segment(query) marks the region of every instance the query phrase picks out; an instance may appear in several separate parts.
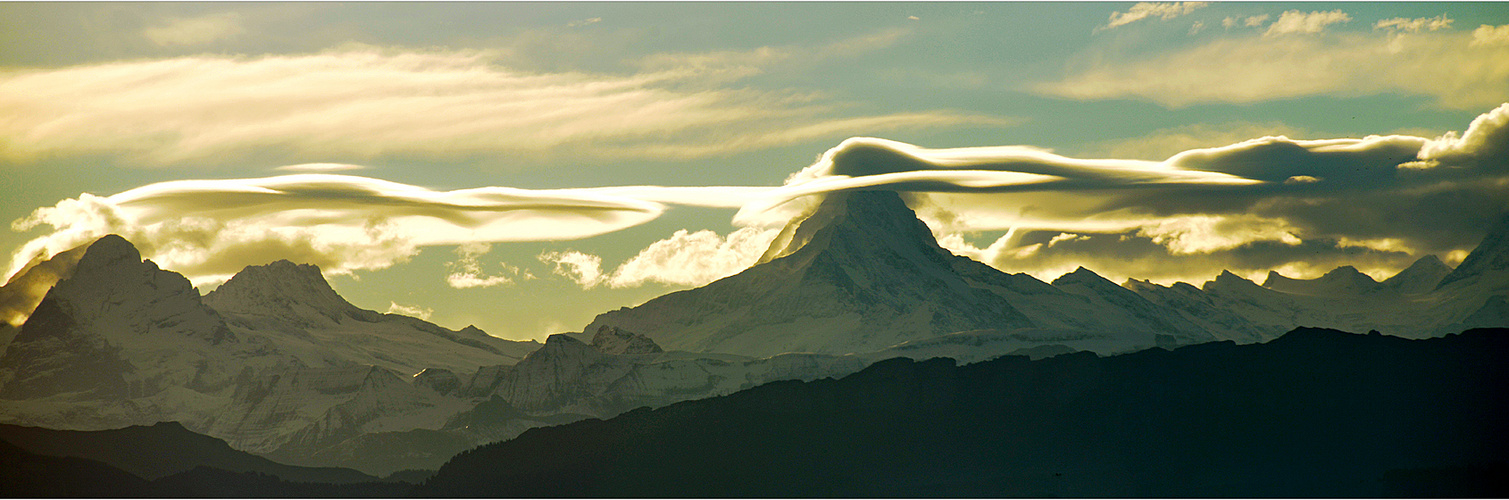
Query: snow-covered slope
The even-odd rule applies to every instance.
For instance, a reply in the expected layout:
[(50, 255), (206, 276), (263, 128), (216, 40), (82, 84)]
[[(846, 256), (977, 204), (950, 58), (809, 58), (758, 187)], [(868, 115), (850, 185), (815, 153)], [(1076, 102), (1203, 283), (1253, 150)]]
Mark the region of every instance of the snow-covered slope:
[(1271, 270), (1262, 286), (1274, 290), (1291, 294), (1334, 297), (1339, 296), (1352, 296), (1376, 291), (1381, 288), (1379, 283), (1369, 276), (1362, 273), (1352, 266), (1341, 266), (1317, 278), (1311, 279), (1297, 279), (1285, 277), (1276, 271)]
[(236, 361), (258, 347), (245, 343), (229, 331), (218, 314), (201, 303), (199, 294), (182, 275), (158, 269), (151, 261), (143, 261), (134, 247), (119, 237), (109, 235), (91, 244), (78, 262), (71, 277), (58, 281), (23, 325), (0, 361), (0, 399), (19, 400), (64, 396), (117, 400), (152, 396), (174, 387), (204, 392), (214, 391), (229, 385), (242, 367)]
[(1106, 335), (1124, 333), (1127, 344), (1150, 346), (1153, 333), (1169, 334), (1186, 343), (1212, 340), (1209, 334), (1172, 311), (1168, 311), (1108, 282), (1075, 275), (1065, 281), (1068, 291), (1024, 274), (1007, 274), (939, 247), (929, 230), (895, 192), (830, 193), (811, 215), (786, 227), (757, 266), (700, 288), (664, 295), (639, 306), (600, 314), (585, 331), (611, 326), (642, 333), (669, 349), (699, 352), (720, 352), (762, 357), (788, 352), (839, 354), (877, 351), (903, 342), (926, 339), (953, 332), (988, 329), (1007, 330), (1030, 327), (1082, 330)]
[(452, 331), (415, 318), (360, 309), (339, 296), (330, 286), (316, 266), (283, 260), (262, 266), (249, 266), (204, 298), (204, 302), (227, 318), (233, 332), (267, 337), (308, 366), (336, 366), (347, 363), (381, 366), (410, 376), (428, 368), (441, 368), (457, 372), (469, 372), (486, 365), (512, 364), (539, 347), (539, 343), (512, 341), (492, 337), (473, 327)]
[(721, 352), (762, 357), (788, 352), (845, 353), (878, 350), (897, 343), (962, 330), (1031, 326), (1027, 318), (1005, 299), (970, 282), (965, 273), (999, 272), (939, 248), (928, 230), (894, 192), (861, 192), (830, 195), (810, 217), (787, 228), (790, 238), (778, 238), (771, 248), (771, 260), (703, 287), (662, 296), (633, 309), (621, 309), (600, 315), (585, 331), (609, 325), (644, 334), (668, 349), (701, 352)]

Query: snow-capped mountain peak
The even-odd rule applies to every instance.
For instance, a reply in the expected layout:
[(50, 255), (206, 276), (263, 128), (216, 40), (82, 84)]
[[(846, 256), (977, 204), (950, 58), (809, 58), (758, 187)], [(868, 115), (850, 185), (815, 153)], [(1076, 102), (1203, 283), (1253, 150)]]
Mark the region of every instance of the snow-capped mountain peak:
[(1454, 270), (1439, 281), (1435, 289), (1444, 288), (1451, 283), (1468, 280), (1481, 275), (1509, 271), (1509, 214), (1506, 214), (1493, 225), (1480, 243)]
[(322, 317), (338, 323), (342, 317), (348, 316), (372, 320), (372, 314), (351, 304), (337, 294), (325, 279), (317, 266), (306, 264), (295, 264), (285, 259), (260, 266), (248, 266), (203, 298), (205, 303), (221, 312), (255, 316), (268, 316), (309, 321)]
[(1452, 268), (1443, 263), (1439, 258), (1432, 254), (1428, 254), (1414, 262), (1410, 266), (1382, 282), (1383, 287), (1402, 293), (1411, 294), (1430, 292), (1446, 276), (1452, 272)]

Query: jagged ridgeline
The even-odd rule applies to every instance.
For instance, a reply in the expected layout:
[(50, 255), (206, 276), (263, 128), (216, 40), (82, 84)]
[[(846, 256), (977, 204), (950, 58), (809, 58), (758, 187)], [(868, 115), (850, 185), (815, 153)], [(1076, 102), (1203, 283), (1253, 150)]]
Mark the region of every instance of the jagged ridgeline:
[(896, 192), (830, 193), (810, 216), (787, 225), (759, 265), (697, 289), (670, 293), (637, 306), (600, 314), (586, 329), (613, 326), (644, 334), (670, 349), (766, 356), (783, 352), (849, 353), (871, 351), (964, 331), (1032, 331), (1035, 338), (1050, 339), (1105, 354), (1150, 346), (1198, 343), (1214, 340), (1265, 341), (1299, 326), (1318, 326), (1419, 338), (1457, 332), (1467, 327), (1509, 325), (1503, 298), (1509, 289), (1509, 218), (1503, 219), (1455, 271), (1430, 254), (1381, 284), (1348, 265), (1313, 280), (1290, 279), (1273, 272), (1263, 287), (1227, 271), (1201, 288), (1181, 283), (1168, 287), (1132, 279), (1121, 287), (1082, 267), (1047, 284), (1024, 273), (1006, 273), (944, 250)]
[(507, 341), (470, 327), (452, 330), (415, 318), (361, 309), (338, 295), (316, 267), (284, 261), (248, 267), (204, 297), (182, 275), (158, 268), (121, 237), (108, 236), (31, 266), (0, 289), (0, 342), (0, 423), (42, 428), (97, 431), (178, 421), (184, 429), (290, 466), (347, 467), (375, 478), (414, 469), (436, 469), (457, 453), (488, 443), (506, 441), (532, 429), (730, 394), (780, 381), (812, 382), (851, 375), (878, 361), (899, 357), (975, 363), (1013, 354), (1038, 359), (1082, 351), (1108, 355), (1223, 341), (1266, 343), (1301, 325), (1414, 338), (1438, 337), (1476, 327), (1509, 325), (1509, 221), (1502, 221), (1456, 270), (1430, 255), (1383, 282), (1345, 266), (1311, 281), (1271, 274), (1262, 286), (1228, 272), (1199, 287), (1181, 283), (1168, 287), (1134, 279), (1120, 286), (1083, 267), (1048, 282), (992, 268), (944, 250), (897, 193), (854, 192), (827, 196), (812, 214), (787, 226), (759, 264), (729, 278), (598, 316), (583, 332), (553, 335), (544, 343)]

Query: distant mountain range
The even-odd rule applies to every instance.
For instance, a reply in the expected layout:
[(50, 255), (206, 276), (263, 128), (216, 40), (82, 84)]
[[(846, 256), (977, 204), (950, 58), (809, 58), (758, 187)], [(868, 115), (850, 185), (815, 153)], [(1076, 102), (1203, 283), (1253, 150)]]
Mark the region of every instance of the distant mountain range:
[(1509, 217), (1502, 220), (1455, 271), (1430, 254), (1381, 284), (1347, 265), (1312, 280), (1291, 279), (1272, 272), (1263, 286), (1227, 272), (1199, 288), (1181, 283), (1169, 287), (1132, 279), (1121, 287), (1082, 267), (1047, 284), (1024, 273), (1008, 274), (942, 249), (897, 193), (879, 191), (830, 194), (811, 215), (786, 227), (759, 265), (697, 289), (669, 293), (638, 306), (602, 313), (586, 329), (611, 326), (644, 334), (670, 349), (766, 356), (787, 352), (838, 354), (872, 351), (961, 331), (1036, 329), (1041, 337), (1100, 340), (1078, 348), (1106, 354), (1145, 348), (1164, 338), (1164, 346), (1214, 341), (1263, 342), (1302, 325), (1354, 331), (1377, 331), (1412, 338), (1435, 336), (1472, 327), (1509, 325), (1503, 304), (1509, 292)]
[(1167, 286), (1133, 280), (1119, 286), (1082, 267), (1047, 284), (1026, 274), (1007, 274), (940, 248), (926, 227), (894, 192), (831, 194), (814, 213), (785, 227), (759, 264), (729, 278), (600, 315), (582, 331), (553, 335), (545, 343), (501, 340), (473, 327), (451, 330), (418, 319), (360, 309), (336, 294), (315, 266), (282, 261), (248, 267), (203, 297), (180, 274), (160, 269), (119, 236), (108, 236), (29, 267), (0, 290), (0, 424), (92, 432), (177, 421), (185, 430), (222, 440), (233, 448), (294, 466), (351, 468), (376, 477), (407, 469), (434, 469), (464, 449), (513, 438), (527, 430), (727, 394), (780, 381), (812, 381), (846, 376), (887, 358), (948, 358), (968, 364), (1010, 355), (1046, 358), (1081, 351), (1107, 355), (1220, 341), (1265, 342), (1302, 325), (1425, 339), (1474, 327), (1509, 326), (1509, 220), (1505, 220), (1454, 270), (1430, 255), (1381, 283), (1347, 266), (1310, 281), (1271, 274), (1262, 286), (1227, 272), (1199, 288), (1183, 283)]

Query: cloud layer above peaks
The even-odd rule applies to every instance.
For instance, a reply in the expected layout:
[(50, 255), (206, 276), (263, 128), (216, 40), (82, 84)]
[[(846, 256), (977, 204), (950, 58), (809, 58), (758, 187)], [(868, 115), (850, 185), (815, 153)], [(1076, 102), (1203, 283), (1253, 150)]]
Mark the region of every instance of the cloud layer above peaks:
[[(283, 258), (318, 264), (333, 274), (390, 267), (428, 246), (463, 245), (451, 285), (461, 288), (497, 285), (531, 272), (509, 267), (509, 276), (483, 274), (475, 259), (493, 242), (576, 240), (625, 229), (660, 217), (669, 205), (739, 209), (735, 222), (748, 228), (723, 237), (709, 231), (682, 231), (653, 244), (609, 273), (598, 257), (578, 252), (543, 255), (539, 261), (556, 267), (533, 274), (567, 276), (584, 286), (699, 285), (748, 266), (777, 227), (797, 217), (824, 193), (855, 190), (912, 191), (915, 207), (950, 248), (1008, 270), (1045, 270), (1126, 256), (1177, 268), (1191, 262), (1245, 269), (1350, 258), (1372, 258), (1372, 269), (1397, 269), (1423, 253), (1445, 254), (1470, 247), (1509, 197), (1509, 103), (1477, 117), (1464, 132), (1431, 139), (1405, 135), (1313, 140), (1269, 136), (1220, 147), (1185, 150), (1162, 161), (1072, 158), (1024, 146), (931, 149), (876, 138), (847, 139), (778, 186), (631, 186), (544, 190), (490, 187), (441, 191), (365, 177), (329, 174), (302, 174), (253, 179), (173, 181), (149, 185), (107, 197), (86, 194), (40, 209), (14, 223), (15, 230), (52, 229), (15, 253), (10, 271), (112, 232), (140, 244), (145, 255), (202, 283), (222, 279), (243, 266)], [(1009, 230), (1008, 234), (978, 247), (966, 241), (964, 234)], [(1158, 276), (1150, 263), (1110, 268), (1141, 268)]]

